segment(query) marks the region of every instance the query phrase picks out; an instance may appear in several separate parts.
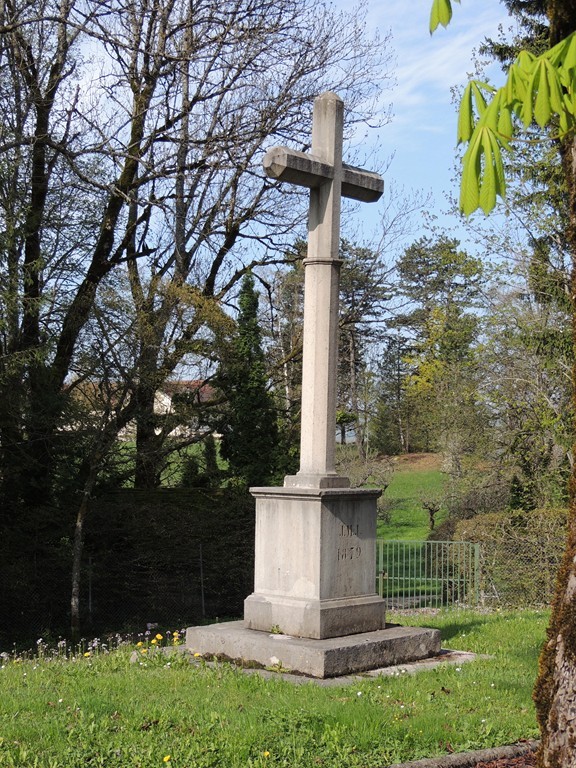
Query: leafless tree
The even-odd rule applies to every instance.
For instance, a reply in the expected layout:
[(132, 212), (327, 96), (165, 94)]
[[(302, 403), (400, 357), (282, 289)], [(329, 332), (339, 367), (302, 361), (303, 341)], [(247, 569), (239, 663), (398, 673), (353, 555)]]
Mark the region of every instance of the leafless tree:
[[(313, 97), (327, 88), (340, 92), (347, 104), (350, 130), (376, 112), (389, 76), (390, 46), (364, 33), (362, 8), (343, 14), (312, 0), (0, 0), (0, 495), (5, 521), (22, 505), (31, 516), (55, 499), (59, 473), (76, 471), (76, 488), (88, 498), (119, 428), (133, 418), (137, 425), (136, 484), (146, 487), (156, 483), (171, 424), (153, 413), (154, 393), (166, 379), (195, 364), (210, 365), (217, 355), (218, 341), (231, 330), (228, 306), (238, 280), (248, 268), (282, 261), (283, 248), (306, 213), (297, 194), (279, 190), (261, 173), (261, 155), (272, 142), (307, 148)], [(122, 387), (123, 396), (92, 421), (93, 439), (88, 450), (70, 463), (72, 382), (91, 380), (101, 384), (104, 379)], [(81, 543), (84, 506), (73, 520)], [(107, 349), (104, 363), (94, 352)]]
[[(54, 443), (62, 413), (62, 393), (102, 289), (112, 272), (123, 271), (129, 279), (127, 308), (137, 327), (137, 369), (133, 396), (138, 408), (138, 485), (155, 483), (154, 455), (162, 436), (153, 420), (153, 395), (159, 384), (195, 355), (212, 355), (225, 299), (246, 269), (282, 259), (281, 247), (306, 209), (261, 176), (260, 155), (272, 141), (307, 146), (312, 98), (330, 86), (346, 98), (351, 126), (370, 115), (388, 77), (389, 47), (364, 35), (361, 10), (340, 14), (314, 1), (208, 0), (186, 3), (181, 0), (41, 0), (37, 3), (5, 0), (0, 7), (0, 147), (3, 159), (0, 171), (3, 288), (2, 295), (2, 434), (3, 486), (14, 497), (46, 497), (55, 452)], [(33, 469), (35, 483), (22, 482), (21, 468)]]

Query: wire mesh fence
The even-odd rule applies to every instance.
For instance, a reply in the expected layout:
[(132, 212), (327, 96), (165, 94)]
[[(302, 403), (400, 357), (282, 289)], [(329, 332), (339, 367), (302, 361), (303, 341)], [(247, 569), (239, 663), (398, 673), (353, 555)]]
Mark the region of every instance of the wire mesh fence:
[(538, 547), (528, 546), (529, 542), (521, 542), (510, 540), (484, 542), (481, 547), (481, 573), (480, 590), (481, 604), (486, 607), (508, 607), (547, 606), (551, 604), (557, 574), (564, 550), (563, 546), (552, 547), (544, 542)]

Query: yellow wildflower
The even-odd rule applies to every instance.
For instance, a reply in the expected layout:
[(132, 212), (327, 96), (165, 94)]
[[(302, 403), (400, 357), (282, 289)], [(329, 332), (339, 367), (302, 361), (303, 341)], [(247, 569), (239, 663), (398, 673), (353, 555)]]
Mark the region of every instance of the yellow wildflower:
[(197, 658), (201, 657), (202, 654), (198, 652), (195, 652), (194, 655), (195, 658)]
[(143, 642), (141, 641), (139, 641), (136, 645), (136, 647), (140, 647), (139, 648), (143, 646)]
[(156, 645), (157, 643), (158, 642), (156, 638), (153, 638), (151, 641), (152, 646), (153, 645)]
[(270, 756), (270, 752), (267, 750), (263, 752), (263, 756), (267, 758), (268, 757)]
[(171, 758), (170, 754), (163, 757), (163, 762), (166, 763), (170, 762)]
[(156, 641), (157, 640), (161, 640), (163, 639), (163, 635), (159, 633), (155, 636)]
[(89, 651), (88, 651), (84, 653), (84, 657), (89, 657), (91, 656), (91, 652)]
[(147, 653), (147, 649), (145, 648), (141, 648), (141, 654), (145, 654)]

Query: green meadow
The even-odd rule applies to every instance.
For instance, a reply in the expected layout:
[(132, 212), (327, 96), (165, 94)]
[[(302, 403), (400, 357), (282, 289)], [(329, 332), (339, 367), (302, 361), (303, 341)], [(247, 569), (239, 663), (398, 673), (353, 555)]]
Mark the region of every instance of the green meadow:
[(506, 744), (538, 736), (531, 696), (539, 650), (544, 639), (547, 614), (533, 611), (485, 614), (461, 611), (391, 619), (437, 627), (442, 631), (443, 646), (482, 654), (475, 661), (456, 666), (445, 665), (413, 675), (400, 672), (391, 677), (359, 677), (353, 684), (323, 687), (311, 682), (296, 685), (275, 674), (270, 680), (254, 672), (248, 674), (229, 664), (212, 664), (174, 650), (170, 653), (158, 648), (166, 639), (138, 647), (122, 644), (111, 650), (100, 643), (70, 656), (46, 651), (31, 658), (4, 655), (0, 672), (0, 764), (9, 768), (71, 768), (101, 766), (120, 768), (151, 768), (168, 765), (175, 768), (273, 766), (340, 768), (344, 765), (371, 768), (418, 758)]

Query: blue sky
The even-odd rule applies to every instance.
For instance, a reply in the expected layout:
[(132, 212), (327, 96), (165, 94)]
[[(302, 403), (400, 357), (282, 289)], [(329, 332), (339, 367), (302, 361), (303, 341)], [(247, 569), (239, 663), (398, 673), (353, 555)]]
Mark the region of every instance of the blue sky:
[[(428, 30), (431, 0), (366, 0), (369, 28), (378, 28), (383, 34), (391, 29), (393, 46), (396, 56), (395, 76), (397, 84), (393, 91), (384, 95), (384, 102), (392, 101), (393, 118), (392, 123), (378, 130), (379, 153), (385, 157), (394, 153), (393, 161), (385, 177), (385, 184), (432, 193), (432, 203), (428, 211), (440, 215), (440, 222), (447, 227), (459, 227), (459, 223), (442, 213), (447, 207), (444, 192), (458, 193), (455, 179), (456, 113), (451, 88), (465, 84), (473, 70), (473, 52), (486, 36), (496, 37), (500, 23), (506, 28), (511, 24), (504, 7), (498, 0), (462, 0), (462, 4), (455, 4), (452, 22), (447, 29), (439, 28), (432, 37)], [(377, 211), (356, 212), (363, 219), (366, 235), (377, 219)], [(348, 10), (352, 3), (338, 0), (335, 5)], [(497, 67), (492, 68), (493, 77), (499, 77)], [(421, 234), (416, 230), (414, 239)]]

